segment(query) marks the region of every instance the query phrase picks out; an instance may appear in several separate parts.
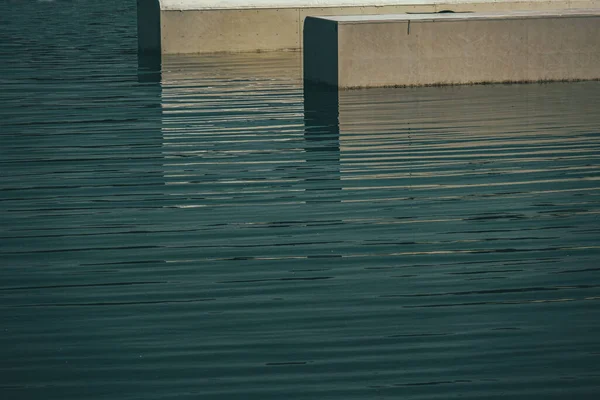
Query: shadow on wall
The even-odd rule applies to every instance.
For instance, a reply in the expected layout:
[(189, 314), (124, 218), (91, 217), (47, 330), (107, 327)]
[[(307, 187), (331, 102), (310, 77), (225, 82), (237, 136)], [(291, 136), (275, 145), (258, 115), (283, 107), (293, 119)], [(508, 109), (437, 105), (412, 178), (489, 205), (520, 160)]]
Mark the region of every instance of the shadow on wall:
[(160, 10), (160, 0), (137, 0), (137, 23), (138, 45), (138, 53), (144, 53), (148, 54), (152, 53), (160, 55), (161, 53), (161, 33)]

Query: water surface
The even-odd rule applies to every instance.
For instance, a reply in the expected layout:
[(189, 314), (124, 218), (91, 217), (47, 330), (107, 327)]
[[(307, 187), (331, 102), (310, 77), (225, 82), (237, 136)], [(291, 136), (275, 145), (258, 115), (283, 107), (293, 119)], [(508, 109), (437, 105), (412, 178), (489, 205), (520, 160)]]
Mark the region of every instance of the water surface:
[(0, 396), (8, 399), (301, 399), (595, 398), (600, 388), (600, 268), (599, 233), (600, 126), (598, 82), (367, 90), (336, 92), (302, 86), (299, 53), (165, 57), (161, 75), (139, 62), (135, 53), (135, 3), (75, 1), (4, 2), (0, 10), (0, 58)]

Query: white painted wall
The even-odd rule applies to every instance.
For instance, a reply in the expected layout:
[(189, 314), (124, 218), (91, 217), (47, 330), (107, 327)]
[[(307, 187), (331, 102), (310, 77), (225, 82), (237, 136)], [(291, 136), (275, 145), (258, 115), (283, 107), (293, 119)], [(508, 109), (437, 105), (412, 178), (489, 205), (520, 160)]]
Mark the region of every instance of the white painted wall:
[(293, 8), (316, 7), (374, 6), (397, 5), (420, 5), (443, 4), (480, 3), (537, 2), (563, 4), (556, 8), (564, 8), (564, 4), (569, 2), (564, 0), (160, 0), (162, 10), (195, 10), (218, 9), (231, 9), (274, 8)]

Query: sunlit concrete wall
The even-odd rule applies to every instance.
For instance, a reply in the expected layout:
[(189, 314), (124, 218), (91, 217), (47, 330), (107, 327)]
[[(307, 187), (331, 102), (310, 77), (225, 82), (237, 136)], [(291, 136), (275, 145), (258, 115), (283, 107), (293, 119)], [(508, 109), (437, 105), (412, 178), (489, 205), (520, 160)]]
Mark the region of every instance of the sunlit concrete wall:
[(600, 9), (584, 10), (492, 12), (488, 13), (310, 17), (305, 21), (304, 74), (305, 80), (343, 88), (366, 87), (438, 85), (498, 82), (522, 82), (600, 79)]
[(140, 51), (160, 53), (197, 53), (296, 50), (302, 48), (302, 35), (305, 16), (328, 15), (382, 14), (415, 12), (435, 12), (443, 10), (467, 11), (559, 9), (600, 7), (600, 0), (480, 0), (476, 1), (460, 0), (258, 0), (251, 1), (234, 0), (138, 0), (138, 38)]

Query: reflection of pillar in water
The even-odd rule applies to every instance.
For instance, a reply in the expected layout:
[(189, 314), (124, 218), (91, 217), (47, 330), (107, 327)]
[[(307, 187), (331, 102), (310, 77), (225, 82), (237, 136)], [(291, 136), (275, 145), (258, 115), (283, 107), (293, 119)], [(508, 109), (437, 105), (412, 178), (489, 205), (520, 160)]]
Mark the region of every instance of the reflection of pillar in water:
[(340, 151), (339, 140), (340, 136), (339, 121), (339, 94), (338, 89), (324, 86), (305, 83), (304, 88), (304, 96), (305, 150), (307, 165), (305, 173), (305, 182), (309, 184), (307, 190), (316, 191), (311, 201), (330, 201), (330, 197), (336, 197), (340, 195), (328, 191), (341, 189), (340, 178)]
[(128, 140), (134, 139), (140, 144), (132, 150), (132, 154), (139, 152), (148, 152), (147, 157), (141, 158), (136, 162), (145, 164), (143, 176), (139, 176), (140, 182), (147, 182), (152, 191), (156, 189), (152, 186), (164, 185), (163, 160), (162, 152), (163, 144), (163, 119), (161, 73), (161, 62), (160, 55), (145, 54), (141, 53), (138, 56), (138, 82), (133, 91), (136, 97), (137, 134)]
[(160, 54), (150, 53), (141, 53), (141, 51), (138, 55), (138, 82), (143, 83), (161, 83), (161, 58)]

